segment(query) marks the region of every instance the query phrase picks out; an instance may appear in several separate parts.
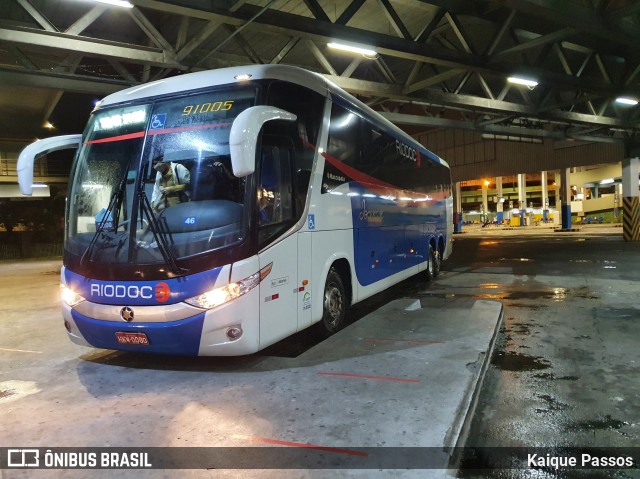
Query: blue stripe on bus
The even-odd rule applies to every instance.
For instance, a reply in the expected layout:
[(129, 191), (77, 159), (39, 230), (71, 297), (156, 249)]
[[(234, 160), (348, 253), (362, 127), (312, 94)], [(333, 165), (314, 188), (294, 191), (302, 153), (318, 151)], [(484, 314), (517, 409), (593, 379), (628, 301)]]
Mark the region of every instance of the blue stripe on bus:
[(446, 241), (446, 199), (421, 202), (408, 202), (404, 205), (396, 199), (392, 200), (374, 194), (356, 182), (349, 182), (350, 193), (356, 193), (351, 198), (353, 230), (355, 270), (358, 281), (361, 285), (366, 286), (424, 262), (428, 259), (428, 246), (431, 239)]
[[(194, 356), (198, 355), (205, 313), (200, 313), (192, 317), (178, 321), (159, 323), (123, 323), (91, 319), (72, 310), (71, 315), (82, 335), (91, 345), (98, 348), (161, 354), (189, 356)], [(117, 343), (116, 332), (145, 333), (149, 341), (149, 345), (125, 345)]]
[(73, 272), (68, 269), (64, 271), (66, 285), (79, 295), (92, 302), (102, 304), (110, 304), (134, 306), (139, 305), (165, 305), (177, 303), (212, 289), (222, 269), (220, 267), (215, 269), (177, 278), (149, 281), (105, 281), (88, 278)]

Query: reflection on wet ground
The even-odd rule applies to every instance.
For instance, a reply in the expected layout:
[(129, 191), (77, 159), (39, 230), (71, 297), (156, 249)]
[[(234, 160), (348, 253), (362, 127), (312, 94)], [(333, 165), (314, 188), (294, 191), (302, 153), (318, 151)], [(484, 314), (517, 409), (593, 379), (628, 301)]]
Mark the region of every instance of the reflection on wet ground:
[[(571, 237), (554, 237), (552, 243), (533, 237), (522, 236), (511, 238), (456, 238), (455, 253), (446, 265), (443, 277), (419, 294), (449, 301), (465, 299), (495, 299), (504, 304), (504, 320), (481, 392), (466, 445), (472, 447), (640, 447), (640, 369), (638, 323), (640, 316), (640, 257), (637, 253), (637, 244), (625, 244), (620, 237), (581, 238)], [(559, 471), (547, 468), (519, 468), (511, 469), (461, 470), (458, 475), (468, 479), (491, 478), (640, 478), (640, 471), (621, 470), (593, 471)], [(462, 466), (474, 464), (471, 457), (462, 460)]]
[(512, 352), (498, 351), (492, 356), (491, 364), (500, 369), (506, 371), (528, 371), (546, 369), (550, 367), (550, 363), (541, 357), (535, 357), (523, 354)]

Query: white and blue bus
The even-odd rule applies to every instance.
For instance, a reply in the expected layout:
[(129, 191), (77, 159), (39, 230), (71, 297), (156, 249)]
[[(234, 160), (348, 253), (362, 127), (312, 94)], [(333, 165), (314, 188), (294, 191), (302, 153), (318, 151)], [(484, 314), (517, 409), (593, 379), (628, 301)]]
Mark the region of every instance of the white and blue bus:
[[(290, 66), (265, 65), (230, 68), (187, 74), (127, 89), (106, 97), (93, 111), (84, 133), (44, 139), (25, 147), (18, 160), (19, 183), (24, 194), (32, 192), (34, 158), (53, 150), (78, 147), (70, 177), (66, 209), (63, 267), (61, 271), (62, 315), (72, 342), (99, 348), (181, 355), (241, 355), (255, 352), (316, 323), (319, 333), (332, 334), (343, 325), (348, 307), (417, 273), (434, 278), (451, 251), (453, 226), (451, 179), (447, 163), (348, 93), (317, 74)], [(167, 162), (180, 195), (165, 209), (156, 208), (159, 174), (155, 161)]]

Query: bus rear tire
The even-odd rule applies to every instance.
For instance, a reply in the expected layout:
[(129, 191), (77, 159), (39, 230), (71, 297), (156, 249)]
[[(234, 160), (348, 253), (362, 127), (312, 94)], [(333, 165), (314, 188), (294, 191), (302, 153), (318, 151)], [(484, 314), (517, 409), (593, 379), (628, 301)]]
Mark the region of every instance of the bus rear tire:
[(433, 268), (433, 273), (432, 277), (435, 278), (438, 276), (441, 270), (442, 259), (440, 253), (439, 249), (435, 248), (437, 249), (431, 249), (432, 254)]
[(339, 273), (332, 267), (329, 272), (326, 280), (323, 295), (323, 315), (321, 320), (318, 324), (321, 333), (326, 336), (333, 334), (343, 327), (346, 315), (347, 305), (347, 299), (346, 292), (343, 281)]
[(429, 246), (427, 266), (424, 273), (425, 279), (428, 281), (434, 280), (438, 275), (440, 271), (441, 261), (440, 255), (438, 250), (434, 249), (430, 243)]

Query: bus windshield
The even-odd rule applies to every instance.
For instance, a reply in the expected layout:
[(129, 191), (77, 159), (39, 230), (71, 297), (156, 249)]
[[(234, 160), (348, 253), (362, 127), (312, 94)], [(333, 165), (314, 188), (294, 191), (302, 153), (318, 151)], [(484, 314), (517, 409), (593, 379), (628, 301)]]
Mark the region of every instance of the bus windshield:
[(94, 261), (99, 263), (159, 264), (176, 261), (236, 244), (245, 238), (248, 225), (248, 195), (245, 179), (233, 176), (229, 153), (229, 135), (232, 122), (239, 113), (256, 103), (256, 87), (244, 86), (165, 99), (142, 105), (115, 107), (96, 111), (89, 121), (72, 175), (68, 204), (65, 240), (65, 250), (83, 261)]

